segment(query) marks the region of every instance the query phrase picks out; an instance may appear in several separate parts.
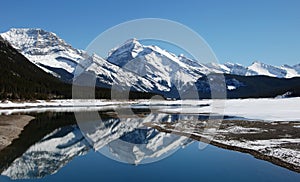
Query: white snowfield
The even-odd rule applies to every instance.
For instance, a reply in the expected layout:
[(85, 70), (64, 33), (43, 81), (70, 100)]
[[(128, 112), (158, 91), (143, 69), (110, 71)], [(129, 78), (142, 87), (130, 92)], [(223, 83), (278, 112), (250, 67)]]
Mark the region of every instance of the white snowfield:
[(11, 114), (21, 112), (35, 112), (52, 111), (64, 111), (59, 109), (64, 109), (71, 112), (89, 110), (102, 110), (106, 108), (112, 109), (116, 107), (132, 107), (136, 108), (149, 107), (152, 109), (157, 109), (163, 113), (194, 114), (208, 113), (222, 115), (231, 116), (252, 120), (277, 121), (300, 121), (300, 97), (294, 98), (285, 98), (275, 99), (271, 98), (257, 99), (240, 99), (218, 100), (179, 100), (175, 101), (155, 100), (116, 101), (100, 100), (57, 100), (45, 101), (39, 100), (35, 102), (19, 102), (17, 103), (8, 101), (0, 103), (0, 114)]
[(31, 113), (35, 112), (39, 113), (46, 112), (70, 112), (91, 111), (95, 111), (115, 109), (115, 108), (120, 106), (121, 105), (127, 105), (136, 103), (137, 102), (130, 101), (124, 102), (118, 101), (96, 100), (67, 99), (65, 100), (61, 99), (63, 100), (52, 100), (48, 101), (42, 100), (37, 100), (34, 102), (14, 102), (8, 101), (0, 102), (0, 115), (7, 115), (19, 113)]
[[(100, 106), (115, 105), (124, 104), (124, 102), (118, 101), (111, 101), (98, 99), (61, 99), (59, 100), (48, 100), (50, 101), (42, 100), (37, 100), (33, 102), (14, 102), (8, 101), (0, 102), (0, 108), (4, 109), (5, 108), (20, 108), (31, 107), (29, 108), (36, 107), (73, 107), (88, 106), (92, 107), (93, 106)], [(137, 102), (129, 101), (125, 103), (128, 104), (136, 103)]]
[(273, 99), (255, 99), (233, 100), (227, 100), (224, 112), (224, 114), (237, 116), (255, 120), (255, 119), (271, 121), (300, 121), (300, 97), (296, 98)]
[(300, 97), (295, 98), (269, 99), (268, 98), (262, 99), (239, 99), (217, 100), (213, 100), (195, 101), (194, 105), (206, 103), (211, 105), (210, 106), (204, 107), (187, 106), (174, 108), (160, 109), (161, 112), (170, 113), (193, 114), (209, 113), (213, 113), (222, 115), (239, 117), (240, 119), (243, 118), (251, 120), (277, 121), (300, 121)]

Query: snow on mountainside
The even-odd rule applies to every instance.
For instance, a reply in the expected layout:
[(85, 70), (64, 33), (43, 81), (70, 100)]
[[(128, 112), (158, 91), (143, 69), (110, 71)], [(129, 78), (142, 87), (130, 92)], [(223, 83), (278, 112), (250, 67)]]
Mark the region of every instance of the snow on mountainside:
[(298, 74), (300, 74), (300, 64), (297, 64), (292, 67), (292, 68), (297, 71)]
[(197, 73), (202, 74), (208, 74), (213, 72), (214, 73), (223, 73), (224, 71), (225, 70), (220, 70), (220, 66), (223, 66), (215, 63), (205, 64), (203, 64), (195, 60), (188, 58), (182, 54), (181, 53), (178, 57), (179, 60), (184, 63), (188, 66), (190, 67), (190, 69)]
[[(274, 66), (269, 65), (259, 62), (254, 62), (250, 67), (249, 65), (248, 69), (254, 72), (258, 75), (264, 75), (273, 77), (277, 77), (282, 78), (286, 76), (287, 75), (287, 71), (276, 67)], [(250, 75), (252, 75), (251, 73)]]
[(212, 63), (210, 63), (202, 64), (194, 60), (192, 60), (183, 56), (184, 55), (178, 55), (179, 59), (186, 64), (187, 64), (195, 68), (202, 73), (206, 74), (211, 72), (218, 73), (223, 73), (235, 75), (248, 76), (263, 75), (272, 77), (285, 78), (300, 77), (300, 64), (294, 65), (295, 66), (284, 65), (279, 67), (266, 64), (257, 61), (252, 63), (250, 66), (246, 67), (240, 64), (236, 63), (232, 63), (228, 62), (224, 64)]
[(289, 77), (294, 77), (294, 75), (296, 75), (300, 74), (300, 72), (298, 73), (296, 69), (291, 66), (287, 65), (283, 65), (279, 68), (286, 70), (286, 77), (291, 78)]
[(300, 70), (297, 70), (297, 65), (293, 66), (285, 65), (279, 67), (270, 65), (256, 61), (246, 69), (248, 69), (246, 76), (253, 75), (264, 75), (272, 77), (285, 78), (299, 77), (300, 75)]
[(122, 45), (116, 48), (112, 49), (109, 54), (107, 60), (112, 63), (117, 65), (125, 69), (136, 73), (150, 80), (153, 80), (165, 86), (170, 88), (176, 85), (176, 88), (184, 91), (186, 89), (192, 84), (197, 81), (197, 79), (203, 76), (203, 74), (199, 72), (195, 71), (193, 67), (188, 65), (181, 61), (177, 56), (162, 49), (156, 46), (147, 46), (143, 45), (135, 39), (130, 39), (132, 40), (127, 41)]
[(89, 56), (85, 51), (79, 50), (74, 48), (58, 37), (53, 33), (38, 29), (11, 29), (10, 31), (1, 34), (2, 37), (12, 44), (12, 46), (22, 53), (25, 57), (45, 71), (51, 73), (55, 76), (60, 77), (62, 80), (71, 82), (74, 75), (75, 75), (85, 70), (93, 72), (97, 75), (97, 85), (103, 87), (109, 87), (113, 85), (118, 85), (118, 88), (123, 89), (122, 86), (133, 87), (131, 88), (137, 91), (154, 92), (164, 92), (170, 89), (152, 80), (148, 80), (129, 71), (112, 64), (96, 55)]
[(298, 72), (297, 69), (296, 65), (294, 66), (282, 65), (284, 66), (278, 67), (266, 64), (259, 62), (255, 61), (257, 62), (253, 62), (250, 66), (246, 67), (240, 64), (236, 63), (232, 63), (228, 62), (224, 64), (219, 64), (213, 63), (205, 64), (205, 66), (209, 68), (212, 72), (221, 73), (231, 74), (235, 75), (248, 76), (263, 75), (272, 77), (285, 78), (299, 77), (300, 75), (300, 68)]
[(57, 76), (53, 70), (56, 69), (61, 69), (65, 71), (70, 74), (74, 73), (75, 68), (79, 62), (79, 60), (86, 59), (87, 55), (84, 51), (80, 50), (74, 48), (63, 40), (58, 37), (54, 33), (45, 31), (41, 29), (33, 29), (25, 28), (23, 29), (11, 29), (7, 32), (1, 34), (2, 37), (9, 42), (16, 49), (21, 53), (29, 60), (44, 70), (44, 71), (49, 72)]
[(138, 75), (128, 71), (108, 62), (102, 58), (94, 54), (91, 58), (92, 60), (92, 64), (87, 67), (86, 70), (94, 72), (97, 76), (99, 84), (103, 84), (112, 85), (116, 86), (113, 88), (121, 87), (120, 89), (124, 88), (125, 87), (131, 87), (136, 90), (141, 91), (168, 91), (168, 88), (158, 83), (151, 80), (148, 80)]
[[(287, 78), (296, 77), (300, 77), (300, 65), (291, 66), (285, 65), (278, 67), (258, 62), (254, 62), (251, 66), (246, 67), (239, 64), (229, 63), (222, 64), (212, 63), (205, 64), (181, 55), (177, 56), (174, 54), (153, 45), (143, 45), (136, 39), (131, 39), (113, 49), (109, 52), (106, 60), (96, 55), (89, 55), (84, 51), (76, 49), (54, 34), (40, 29), (12, 29), (7, 32), (0, 35), (9, 42), (27, 58), (45, 71), (51, 73), (65, 81), (71, 82), (74, 75), (84, 70), (92, 72), (97, 75), (97, 85), (101, 87), (111, 87), (113, 84), (117, 88), (124, 89), (124, 87), (130, 87), (136, 91), (163, 93), (168, 97), (176, 97), (176, 91), (175, 86), (181, 93), (191, 89), (204, 75), (211, 73), (222, 73), (245, 76), (264, 75), (272, 77)], [(230, 86), (229, 91), (235, 88)]]
[(225, 63), (224, 66), (226, 66), (228, 69), (229, 70), (229, 74), (242, 75), (255, 75), (255, 72), (249, 70), (242, 65), (240, 64), (229, 63)]
[(288, 78), (298, 76), (300, 75), (300, 64), (297, 64), (293, 66), (291, 66), (284, 64), (286, 65), (281, 66), (281, 68), (287, 71), (287, 73), (286, 77), (290, 77)]

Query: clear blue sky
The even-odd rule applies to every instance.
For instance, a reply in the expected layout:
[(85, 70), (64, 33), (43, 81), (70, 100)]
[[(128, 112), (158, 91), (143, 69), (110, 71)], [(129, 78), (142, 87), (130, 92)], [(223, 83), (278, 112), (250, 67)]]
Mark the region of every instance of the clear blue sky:
[(226, 0), (209, 0), (205, 1), (197, 0), (192, 1), (158, 0), (124, 0), (92, 1), (86, 0), (78, 2), (73, 0), (50, 0), (46, 1), (36, 0), (17, 1), (1, 0), (0, 23), (0, 31), (3, 32), (13, 27), (34, 27), (43, 29), (54, 32), (76, 48), (84, 49), (98, 34), (115, 25), (130, 20), (140, 18), (163, 18), (177, 21), (188, 26), (200, 34), (209, 44), (216, 54), (220, 62), (224, 62), (228, 61), (241, 63), (245, 65), (249, 65), (255, 60), (275, 65), (300, 63), (300, 0), (283, 0), (279, 1), (275, 0), (238, 0), (234, 1)]

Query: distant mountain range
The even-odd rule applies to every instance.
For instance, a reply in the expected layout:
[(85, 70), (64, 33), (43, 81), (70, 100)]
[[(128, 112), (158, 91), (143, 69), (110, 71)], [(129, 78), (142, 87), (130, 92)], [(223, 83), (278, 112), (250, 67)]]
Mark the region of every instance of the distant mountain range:
[[(225, 87), (230, 97), (258, 97), (262, 96), (271, 97), (289, 92), (297, 93), (298, 85), (296, 81), (291, 82), (290, 79), (297, 80), (300, 75), (300, 64), (291, 66), (285, 65), (279, 67), (265, 64), (260, 62), (255, 62), (251, 65), (247, 67), (237, 64), (231, 63), (219, 64), (215, 63), (203, 64), (195, 60), (188, 58), (183, 55), (176, 55), (160, 48), (156, 46), (150, 46), (142, 45), (137, 39), (130, 39), (123, 44), (112, 49), (108, 54), (107, 58), (102, 58), (96, 54), (92, 55), (88, 55), (85, 51), (74, 48), (56, 35), (56, 34), (39, 29), (12, 29), (0, 35), (18, 51), (30, 61), (45, 72), (49, 73), (67, 83), (72, 83), (78, 73), (85, 72), (96, 74), (96, 85), (101, 88), (105, 88), (109, 89), (112, 87), (119, 90), (124, 90), (129, 87), (131, 91), (154, 93), (173, 98), (179, 98), (182, 93), (188, 95), (195, 85), (201, 98), (205, 98), (209, 97), (212, 85), (208, 84), (207, 75), (212, 75), (225, 74)], [(258, 86), (264, 78), (271, 82), (264, 82), (264, 87), (259, 87), (247, 82), (257, 82)], [(245, 94), (239, 95), (240, 89), (249, 89), (249, 93), (243, 92)], [(273, 85), (282, 81), (282, 79), (287, 81), (282, 85)], [(281, 87), (275, 91), (273, 87)]]

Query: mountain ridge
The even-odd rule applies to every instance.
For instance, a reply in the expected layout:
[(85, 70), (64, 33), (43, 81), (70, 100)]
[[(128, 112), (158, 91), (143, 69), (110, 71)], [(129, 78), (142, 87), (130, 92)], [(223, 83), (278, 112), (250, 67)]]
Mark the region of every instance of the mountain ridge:
[[(85, 51), (73, 48), (70, 44), (68, 44), (60, 38), (56, 36), (56, 34), (39, 29), (11, 29), (10, 31), (0, 34), (0, 35), (29, 60), (45, 71), (55, 76), (68, 83), (72, 83), (74, 78), (83, 72), (88, 70), (94, 74), (99, 82), (98, 86), (108, 88), (121, 85), (125, 87), (130, 87), (130, 90), (142, 92), (151, 92), (160, 93), (166, 91), (166, 88), (158, 83), (154, 83), (138, 75), (123, 69), (112, 64), (107, 61), (102, 60), (102, 64), (101, 69), (92, 65), (100, 62), (99, 58), (92, 55), (88, 55)], [(104, 76), (105, 78), (107, 82), (103, 82)], [(42, 42), (37, 46), (37, 42)], [(38, 38), (42, 33), (42, 37)]]
[[(40, 57), (32, 58), (29, 54), (37, 55), (38, 54), (46, 53), (43, 47), (51, 45), (52, 47), (48, 53), (63, 52), (67, 49), (71, 50), (72, 54), (68, 53), (62, 54), (60, 58), (70, 58), (69, 62), (64, 60), (65, 64), (60, 63), (56, 63), (56, 65), (52, 59), (51, 66), (56, 67), (61, 66), (70, 73), (74, 72), (74, 67), (70, 62), (74, 61), (77, 64), (79, 59), (86, 59), (88, 56), (84, 50), (76, 49), (52, 32), (49, 32), (39, 28), (13, 28), (8, 31), (0, 34), (3, 38), (12, 44), (12, 46), (24, 54), (30, 61), (34, 62), (41, 67), (46, 66), (50, 66), (43, 61), (44, 64), (37, 60)], [(300, 64), (290, 65), (275, 66), (263, 63), (259, 61), (254, 61), (251, 65), (247, 66), (237, 63), (227, 62), (223, 64), (213, 63), (215, 65), (205, 64), (194, 60), (198, 65), (194, 64), (193, 67), (201, 67), (208, 68), (208, 71), (213, 72), (218, 71), (222, 73), (241, 75), (245, 76), (262, 75), (284, 78), (299, 77), (300, 75)], [(124, 66), (124, 62), (117, 62), (112, 59), (112, 55), (121, 52), (127, 44), (127, 50), (123, 51), (124, 55), (122, 61), (134, 59), (141, 52), (145, 53), (150, 52), (149, 49), (169, 56), (167, 57), (176, 57), (181, 63), (182, 57), (191, 60), (193, 60), (182, 55), (176, 55), (170, 52), (164, 50), (154, 45), (143, 45), (135, 38), (130, 38), (122, 44), (111, 49), (108, 53), (107, 61), (116, 65)], [(276, 69), (278, 73), (273, 73)], [(52, 41), (44, 41), (48, 39)], [(19, 43), (23, 41), (27, 43)], [(185, 64), (181, 64), (181, 66), (185, 66)], [(29, 44), (34, 44), (34, 47)]]
[[(110, 50), (106, 59), (94, 54), (89, 56), (85, 51), (74, 48), (54, 33), (48, 32), (41, 29), (12, 29), (7, 32), (0, 34), (7, 41), (16, 49), (30, 61), (45, 71), (68, 83), (72, 83), (79, 78), (82, 73), (86, 73), (94, 75), (96, 79), (96, 86), (109, 89), (113, 88), (120, 91), (128, 90), (146, 93), (152, 93), (162, 95), (166, 98), (178, 98), (188, 92), (190, 96), (195, 96), (197, 92), (208, 96), (207, 93), (212, 91), (211, 87), (220, 91), (227, 92), (222, 87), (231, 93), (236, 92), (249, 84), (255, 87), (252, 82), (265, 77), (258, 77), (250, 78), (253, 76), (267, 76), (273, 78), (276, 82), (276, 78), (286, 78), (300, 77), (300, 63), (293, 66), (285, 65), (279, 67), (266, 64), (256, 61), (247, 67), (237, 63), (232, 63), (228, 62), (223, 64), (213, 63), (202, 63), (196, 60), (186, 57), (182, 53), (178, 56), (159, 47), (154, 45), (144, 45), (134, 38), (130, 39)], [(209, 75), (220, 77), (216, 79), (220, 83), (213, 86), (209, 80)], [(284, 94), (283, 91), (289, 92), (291, 86), (287, 86), (276, 94)], [(272, 84), (264, 84), (269, 93), (272, 88)], [(277, 96), (273, 94), (264, 94), (270, 97)], [(245, 96), (252, 96), (248, 92)], [(249, 88), (256, 90), (261, 88)]]

